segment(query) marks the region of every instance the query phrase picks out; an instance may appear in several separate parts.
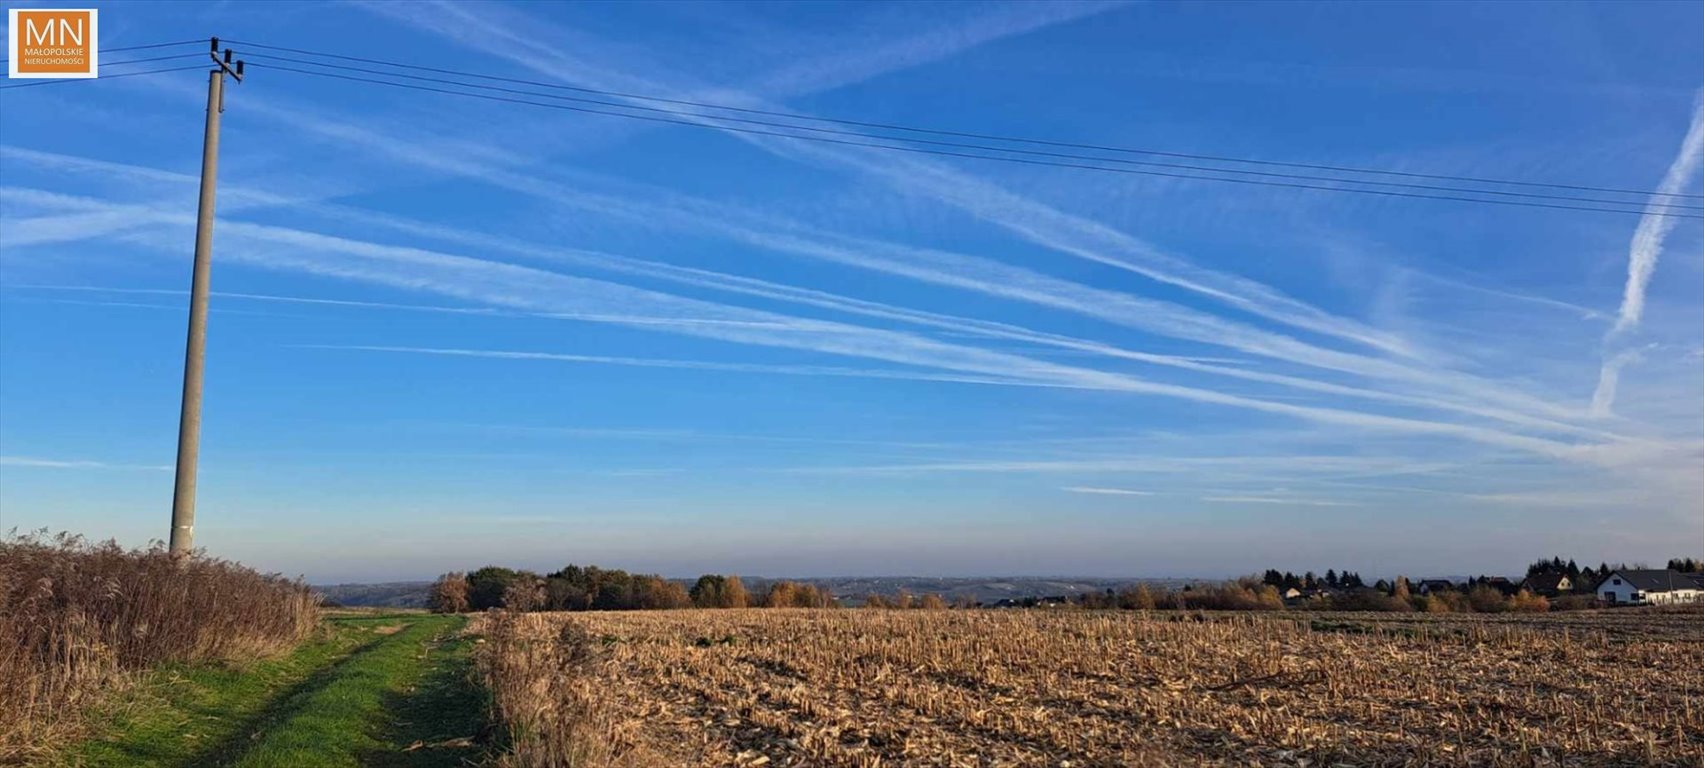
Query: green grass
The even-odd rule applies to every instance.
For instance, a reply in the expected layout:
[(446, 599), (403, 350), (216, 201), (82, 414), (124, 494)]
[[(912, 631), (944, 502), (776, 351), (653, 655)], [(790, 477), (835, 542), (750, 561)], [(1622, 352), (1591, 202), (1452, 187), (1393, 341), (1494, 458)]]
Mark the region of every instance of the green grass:
[(465, 618), (403, 614), (328, 619), (324, 633), (286, 657), (237, 667), (164, 669), (114, 708), (104, 731), (66, 755), (65, 764), (84, 766), (238, 766), (245, 768), (284, 766), (458, 766), (484, 755), (485, 702), (470, 677), (469, 640), (456, 636)]

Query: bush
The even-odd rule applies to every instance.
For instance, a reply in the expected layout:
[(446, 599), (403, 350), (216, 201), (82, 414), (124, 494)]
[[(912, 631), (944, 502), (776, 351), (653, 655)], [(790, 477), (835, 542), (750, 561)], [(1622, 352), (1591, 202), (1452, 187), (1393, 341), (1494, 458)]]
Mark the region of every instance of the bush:
[(78, 712), (94, 697), (125, 681), (127, 674), (164, 663), (248, 658), (284, 651), (306, 638), (318, 622), (318, 598), (303, 584), (259, 573), (234, 563), (197, 555), (175, 561), (159, 543), (147, 549), (126, 549), (113, 542), (95, 544), (64, 534), (0, 537), (0, 714), (0, 763), (16, 762), (61, 740), (76, 725)]
[(675, 609), (689, 607), (692, 602), (685, 588), (679, 584), (656, 575), (641, 575), (632, 578), (633, 592), (631, 608), (649, 610)]
[(1550, 607), (1550, 602), (1544, 597), (1523, 589), (1508, 601), (1507, 609), (1511, 611), (1528, 613), (1547, 612)]
[(564, 578), (553, 576), (546, 579), (546, 610), (557, 611), (571, 611), (590, 610), (591, 596), (584, 588)]
[(462, 613), (469, 610), (469, 588), (466, 575), (458, 572), (452, 572), (443, 575), (433, 584), (428, 599), (428, 608), (435, 613)]
[(1153, 610), (1156, 606), (1156, 600), (1152, 592), (1146, 584), (1140, 584), (1133, 589), (1128, 588), (1120, 591), (1117, 595), (1118, 608), (1129, 610)]
[(689, 592), (693, 605), (703, 608), (744, 608), (750, 603), (750, 598), (739, 577), (734, 575), (717, 575), (711, 574), (700, 577)]
[(794, 607), (799, 589), (799, 585), (789, 581), (777, 581), (772, 584), (763, 601), (763, 606), (772, 608), (781, 607)]
[(764, 607), (779, 608), (817, 608), (832, 607), (836, 605), (831, 595), (825, 590), (815, 585), (798, 583), (784, 580), (772, 583), (762, 603)]
[(839, 607), (839, 603), (827, 588), (815, 585), (807, 585), (803, 597), (804, 607), (821, 608), (834, 608)]
[(494, 566), (487, 566), (471, 572), (467, 575), (469, 590), (469, 602), (472, 610), (481, 611), (504, 606), (503, 599), (509, 586), (520, 574), (511, 569)]
[(736, 608), (747, 607), (751, 601), (748, 593), (739, 577), (735, 575), (728, 575), (722, 585), (721, 607)]
[(1275, 588), (1264, 584), (1254, 589), (1234, 582), (1224, 584), (1191, 589), (1178, 593), (1179, 607), (1188, 609), (1249, 611), (1254, 610), (1278, 610), (1283, 608), (1282, 600)]
[(543, 608), (546, 597), (546, 592), (543, 579), (531, 573), (521, 573), (508, 583), (503, 593), (502, 606), (508, 610), (524, 612)]
[(1409, 582), (1406, 577), (1398, 576), (1394, 584), (1391, 598), (1399, 604), (1397, 611), (1413, 611), (1415, 605)]
[(1469, 602), (1466, 594), (1452, 590), (1439, 590), (1431, 593), (1425, 597), (1425, 611), (1433, 613), (1459, 613), (1470, 612), (1475, 609)]
[(1330, 608), (1334, 610), (1351, 611), (1399, 612), (1408, 612), (1413, 610), (1412, 604), (1405, 600), (1401, 600), (1378, 591), (1374, 590), (1356, 590), (1331, 598), (1329, 602)]
[(1480, 585), (1469, 591), (1466, 598), (1468, 604), (1474, 612), (1489, 613), (1502, 612), (1508, 610), (1508, 601), (1501, 591), (1488, 586)]

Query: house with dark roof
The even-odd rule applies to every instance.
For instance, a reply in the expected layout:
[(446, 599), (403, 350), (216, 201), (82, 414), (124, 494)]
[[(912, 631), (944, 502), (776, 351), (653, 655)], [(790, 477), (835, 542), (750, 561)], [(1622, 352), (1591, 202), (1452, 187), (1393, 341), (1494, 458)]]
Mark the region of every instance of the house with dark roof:
[(1704, 575), (1683, 573), (1666, 569), (1655, 569), (1643, 570), (1625, 569), (1611, 572), (1597, 587), (1598, 598), (1609, 604), (1656, 605), (1694, 603), (1704, 603)]
[(1445, 592), (1452, 591), (1456, 589), (1455, 585), (1447, 579), (1423, 579), (1417, 584), (1416, 591), (1422, 595), (1429, 595), (1435, 592)]
[(1528, 577), (1521, 583), (1520, 589), (1548, 597), (1552, 597), (1573, 591), (1575, 586), (1569, 576), (1565, 573), (1540, 573)]
[(1508, 578), (1499, 576), (1481, 578), (1478, 582), (1479, 585), (1494, 589), (1506, 596), (1512, 596), (1518, 593), (1519, 589), (1517, 585)]

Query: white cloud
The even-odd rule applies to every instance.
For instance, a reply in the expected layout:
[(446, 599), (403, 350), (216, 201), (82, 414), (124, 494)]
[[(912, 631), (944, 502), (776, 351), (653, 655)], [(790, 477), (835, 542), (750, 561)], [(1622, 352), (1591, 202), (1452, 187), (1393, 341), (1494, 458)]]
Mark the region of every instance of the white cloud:
[(1249, 496), (1202, 496), (1201, 501), (1220, 503), (1263, 504), (1326, 507), (1348, 507), (1357, 505), (1346, 502), (1324, 500), (1283, 497)]
[(1025, 381), (890, 370), (819, 366), (735, 363), (704, 361), (515, 351), (384, 346), (339, 345), (295, 345), (299, 348), (418, 354), (515, 360), (531, 360), (746, 373), (762, 373), (809, 376), (830, 376), (1026, 386), (1045, 386)]
[(1067, 486), (1060, 489), (1072, 493), (1099, 495), (1134, 496), (1149, 496), (1156, 495), (1152, 492), (1119, 488), (1080, 486)]
[(174, 468), (169, 465), (114, 464), (100, 461), (51, 459), (22, 456), (0, 456), (0, 466), (55, 469), (109, 469), (169, 471)]
[[(1287, 296), (1270, 287), (1245, 278), (1196, 265), (1100, 223), (1065, 213), (944, 165), (915, 157), (897, 157), (890, 152), (730, 131), (731, 137), (783, 157), (835, 165), (877, 178), (901, 190), (960, 208), (964, 212), (1058, 252), (1111, 266), (1182, 288), (1269, 319), (1395, 353), (1410, 353), (1409, 345), (1356, 321), (1335, 316)], [(446, 14), (394, 14), (398, 19), (441, 35), (461, 45), (495, 55), (546, 76), (612, 92), (634, 92), (690, 99), (694, 90), (681, 75), (656, 71), (639, 75), (594, 63), (579, 53), (541, 42), (563, 39), (563, 35), (522, 34), (521, 27), (532, 31), (545, 22), (515, 13), (505, 20), (489, 13), (470, 13), (448, 5)], [(749, 108), (780, 109), (778, 105), (748, 94), (724, 90), (717, 92), (720, 103)], [(713, 128), (731, 127), (713, 117), (683, 114), (682, 118)]]
[[(1226, 346), (1265, 357), (1366, 376), (1425, 384), (1443, 379), (1439, 373), (1319, 347), (1177, 305), (1085, 286), (982, 258), (818, 232), (801, 224), (717, 203), (652, 190), (654, 203), (572, 189), (517, 172), (495, 172), (478, 165), (478, 178), (560, 203), (656, 225), (669, 224), (720, 233), (753, 245), (1070, 312), (1179, 339)], [(554, 263), (582, 266), (922, 325), (987, 338), (1001, 338), (1312, 391), (1475, 415), (1554, 432), (1615, 438), (1601, 429), (1558, 421), (1575, 412), (1526, 399), (1514, 399), (1483, 387), (1465, 386), (1466, 398), (1436, 391), (1409, 394), (1215, 364), (1181, 356), (1155, 354), (999, 323), (908, 309), (745, 277), (579, 249), (546, 247), (336, 205), (312, 205), (315, 213)], [(31, 190), (9, 190), (39, 204), (59, 204), (87, 211), (87, 201), (69, 201)], [(373, 146), (411, 160), (431, 154), (387, 139)], [(1489, 405), (1486, 401), (1516, 402), (1537, 413)], [(457, 160), (445, 169), (459, 174), (469, 167)], [(180, 223), (188, 221), (182, 214), (162, 214)], [(299, 122), (313, 119), (294, 113), (289, 119)], [(76, 163), (49, 157), (53, 164)]]
[[(1555, 456), (1568, 454), (1568, 443), (1475, 425), (1303, 405), (1149, 380), (1136, 376), (1047, 362), (1024, 356), (935, 341), (918, 335), (723, 305), (599, 280), (568, 276), (540, 269), (416, 248), (386, 245), (281, 227), (229, 221), (219, 223), (222, 236), (246, 244), (230, 250), (227, 259), (444, 295), (524, 311), (647, 327), (666, 327), (672, 331), (721, 340), (867, 358), (927, 368), (945, 369), (982, 380), (1001, 379), (1030, 386), (1046, 386), (1156, 395), (1285, 415), (1312, 421), (1419, 434), (1448, 435)], [(188, 214), (161, 214), (162, 220), (178, 221)], [(5, 189), (6, 194), (33, 194), (29, 190)], [(79, 204), (98, 205), (98, 201), (80, 200)]]
[(1656, 190), (1661, 196), (1653, 196), (1638, 224), (1629, 248), (1628, 276), (1620, 311), (1613, 330), (1619, 334), (1637, 326), (1644, 311), (1646, 291), (1662, 252), (1665, 240), (1679, 222), (1679, 218), (1652, 214), (1665, 210), (1656, 206), (1662, 203), (1674, 202), (1674, 198), (1666, 196), (1682, 192), (1704, 161), (1704, 90), (1697, 95), (1690, 125), (1679, 151)]
[(1594, 417), (1602, 418), (1609, 416), (1617, 393), (1621, 370), (1628, 365), (1637, 362), (1642, 358), (1637, 350), (1626, 350), (1606, 360), (1601, 367), (1599, 380), (1591, 400), (1590, 411)]
[[(1675, 202), (1674, 195), (1685, 189), (1704, 159), (1704, 91), (1700, 91), (1696, 97), (1690, 125), (1681, 147), (1658, 186), (1636, 228), (1629, 247), (1628, 270), (1621, 307), (1614, 325), (1605, 337), (1607, 345), (1638, 327), (1644, 314), (1647, 290), (1668, 237), (1680, 221), (1677, 217), (1660, 215), (1660, 204)], [(1591, 414), (1601, 418), (1609, 415), (1616, 397), (1622, 372), (1625, 367), (1641, 359), (1635, 350), (1622, 350), (1605, 356), (1590, 406)]]

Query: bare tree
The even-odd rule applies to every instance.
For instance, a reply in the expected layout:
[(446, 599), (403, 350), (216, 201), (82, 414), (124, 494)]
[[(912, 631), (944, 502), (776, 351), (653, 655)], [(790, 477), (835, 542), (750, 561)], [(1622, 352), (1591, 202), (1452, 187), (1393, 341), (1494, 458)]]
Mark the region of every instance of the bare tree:
[(470, 607), (469, 596), (469, 585), (465, 574), (460, 572), (452, 572), (441, 575), (433, 584), (428, 599), (428, 606), (433, 613), (460, 613), (468, 611)]

